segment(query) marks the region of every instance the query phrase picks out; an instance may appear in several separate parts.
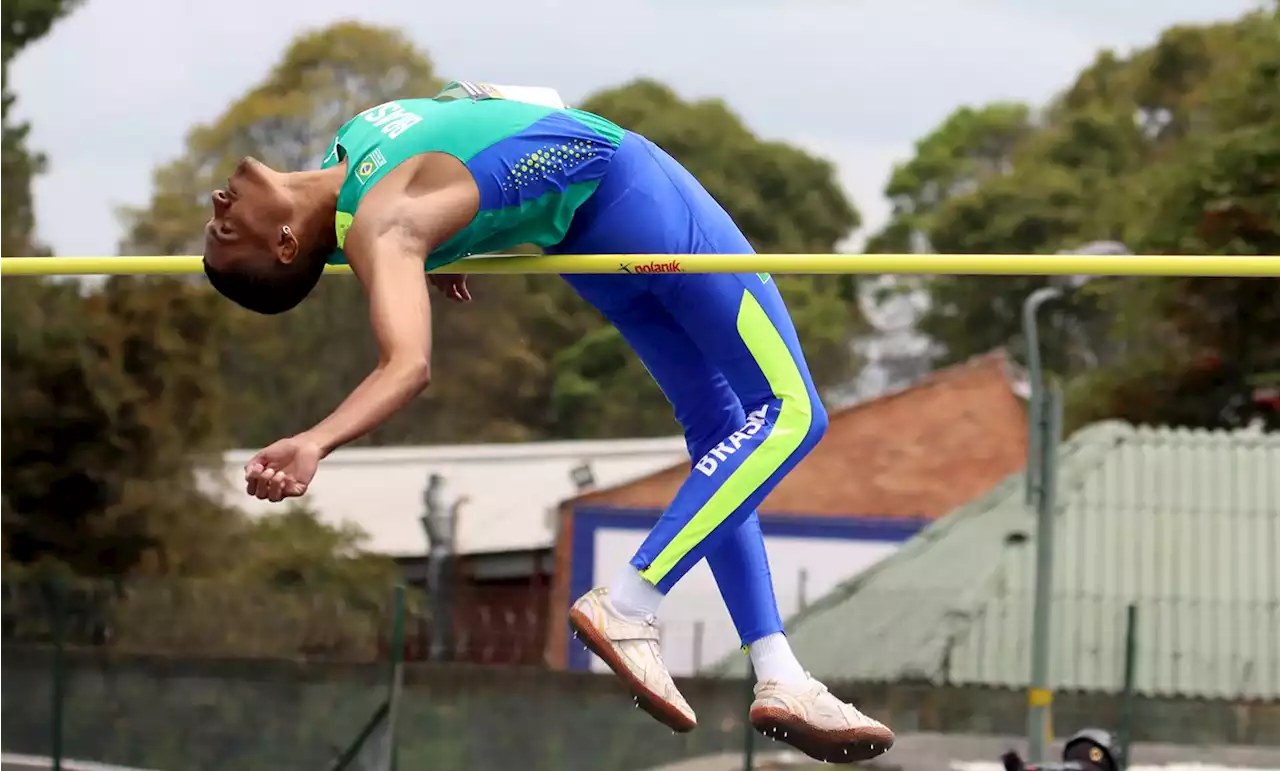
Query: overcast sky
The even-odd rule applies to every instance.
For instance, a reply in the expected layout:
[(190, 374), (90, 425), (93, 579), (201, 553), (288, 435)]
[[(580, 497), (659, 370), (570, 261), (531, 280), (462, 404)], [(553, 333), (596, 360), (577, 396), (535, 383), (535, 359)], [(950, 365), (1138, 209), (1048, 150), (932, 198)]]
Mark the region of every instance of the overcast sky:
[(1254, 0), (632, 0), (626, 4), (560, 0), (472, 0), (438, 3), (404, 0), (91, 0), (20, 59), (10, 73), (20, 115), (33, 121), (32, 145), (51, 156), (51, 171), (36, 183), (39, 235), (63, 255), (114, 255), (119, 234), (114, 207), (146, 201), (153, 168), (180, 153), (188, 128), (214, 119), (229, 102), (262, 78), (297, 32), (347, 18), (400, 27), (433, 57), (441, 77), (557, 87), (570, 103), (597, 89), (645, 75), (667, 82), (685, 97), (722, 96), (760, 135), (797, 143), (832, 160), (869, 230), (884, 222), (888, 207), (879, 194), (894, 162), (909, 158), (912, 143), (960, 104), (1011, 98), (1039, 103), (1061, 88), (1104, 46), (1124, 51), (1150, 43), (1169, 24), (1232, 18), (1259, 4)]

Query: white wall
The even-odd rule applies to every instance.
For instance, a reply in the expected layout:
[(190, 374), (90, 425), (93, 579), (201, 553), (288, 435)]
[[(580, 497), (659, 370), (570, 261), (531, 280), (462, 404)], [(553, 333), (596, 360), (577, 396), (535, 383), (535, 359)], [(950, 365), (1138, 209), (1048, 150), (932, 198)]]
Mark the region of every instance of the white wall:
[[(897, 549), (897, 543), (820, 538), (767, 537), (766, 542), (779, 606), (784, 620), (800, 610), (801, 570), (808, 571), (803, 593), (811, 603)], [(660, 613), (663, 635), (663, 656), (674, 675), (693, 674), (698, 657), (695, 652), (696, 622), (703, 621), (701, 666), (709, 666), (739, 648), (739, 639), (705, 561), (695, 566), (667, 596)], [(636, 551), (646, 535), (645, 531), (602, 527), (595, 531), (594, 585), (607, 584)], [(607, 667), (592, 655), (591, 666), (594, 671), (607, 671)]]
[[(322, 465), (303, 502), (314, 509), (322, 520), (333, 525), (348, 523), (360, 526), (370, 537), (365, 549), (389, 555), (422, 555), (428, 548), (419, 518), (423, 512), (423, 494), (431, 472), (445, 477), (442, 499), (446, 504), (464, 498), (459, 514), (457, 549), (464, 554), (549, 548), (555, 539), (557, 505), (578, 493), (569, 473), (577, 465), (589, 461), (598, 489), (618, 485), (688, 460), (684, 442), (680, 437), (646, 439), (347, 449), (334, 452)], [(226, 452), (221, 468), (197, 475), (202, 491), (255, 517), (284, 511), (290, 503), (273, 503), (252, 498), (244, 493), (244, 466), (253, 454), (249, 451)]]

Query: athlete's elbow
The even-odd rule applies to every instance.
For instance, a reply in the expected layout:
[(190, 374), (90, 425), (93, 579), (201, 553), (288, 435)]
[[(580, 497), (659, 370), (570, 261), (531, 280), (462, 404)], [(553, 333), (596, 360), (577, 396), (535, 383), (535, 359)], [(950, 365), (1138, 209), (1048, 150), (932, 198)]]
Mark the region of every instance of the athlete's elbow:
[(416, 393), (425, 390), (430, 384), (432, 376), (430, 362), (428, 358), (415, 356), (394, 358), (389, 362), (388, 369), (395, 373), (395, 377)]
[(426, 360), (414, 361), (410, 372), (413, 383), (417, 391), (420, 392), (428, 388), (432, 379), (432, 374), (430, 362)]

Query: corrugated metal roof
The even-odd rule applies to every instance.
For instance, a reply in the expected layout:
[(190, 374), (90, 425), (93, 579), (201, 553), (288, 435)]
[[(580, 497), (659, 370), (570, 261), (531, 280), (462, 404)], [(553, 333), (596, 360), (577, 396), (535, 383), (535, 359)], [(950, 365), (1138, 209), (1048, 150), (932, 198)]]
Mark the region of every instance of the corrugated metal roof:
[[(1052, 683), (1061, 690), (1117, 691), (1122, 685), (1127, 605), (1138, 607), (1138, 690), (1149, 694), (1280, 699), (1280, 435), (1255, 432), (1216, 432), (1139, 428), (1108, 421), (1077, 432), (1060, 450), (1054, 578)], [(935, 522), (893, 556), (841, 587), (789, 623), (789, 636), (802, 662), (819, 678), (872, 680), (918, 678), (935, 682), (1021, 687), (1029, 680), (1031, 612), (1034, 580), (1035, 514), (1025, 506), (1022, 474), (1008, 478), (992, 492)], [(742, 668), (741, 657), (722, 663), (725, 668)]]
[[(354, 523), (369, 534), (368, 550), (393, 555), (422, 555), (428, 548), (419, 519), (424, 510), (423, 495), (430, 473), (444, 476), (443, 498), (446, 504), (461, 499), (456, 548), (465, 554), (549, 548), (555, 537), (555, 510), (559, 503), (577, 492), (570, 475), (572, 468), (588, 461), (598, 486), (617, 485), (682, 460), (689, 462), (683, 437), (662, 438), (379, 448), (341, 448), (326, 459), (305, 498), (298, 499), (330, 524)], [(202, 490), (255, 517), (282, 511), (285, 504), (274, 504), (248, 497), (243, 492), (243, 467), (253, 453), (244, 449), (225, 452), (221, 469), (216, 474), (202, 473), (198, 478)]]

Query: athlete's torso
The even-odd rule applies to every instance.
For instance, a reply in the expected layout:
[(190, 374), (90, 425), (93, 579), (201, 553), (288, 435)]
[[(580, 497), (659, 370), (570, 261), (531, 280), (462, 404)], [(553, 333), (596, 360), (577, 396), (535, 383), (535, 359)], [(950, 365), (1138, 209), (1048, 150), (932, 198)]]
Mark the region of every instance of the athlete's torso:
[(339, 249), (328, 261), (343, 264), (345, 236), (366, 193), (393, 168), (418, 154), (442, 151), (465, 163), (480, 191), (480, 208), (473, 221), (428, 256), (426, 267), (430, 270), (472, 254), (496, 252), (526, 243), (546, 248), (560, 242), (569, 230), (575, 210), (593, 194), (625, 132), (618, 126), (590, 113), (498, 98), (454, 99), (401, 99), (371, 108), (351, 119), (338, 133), (322, 167), (329, 168), (347, 159), (347, 175), (339, 194), (335, 225)]

